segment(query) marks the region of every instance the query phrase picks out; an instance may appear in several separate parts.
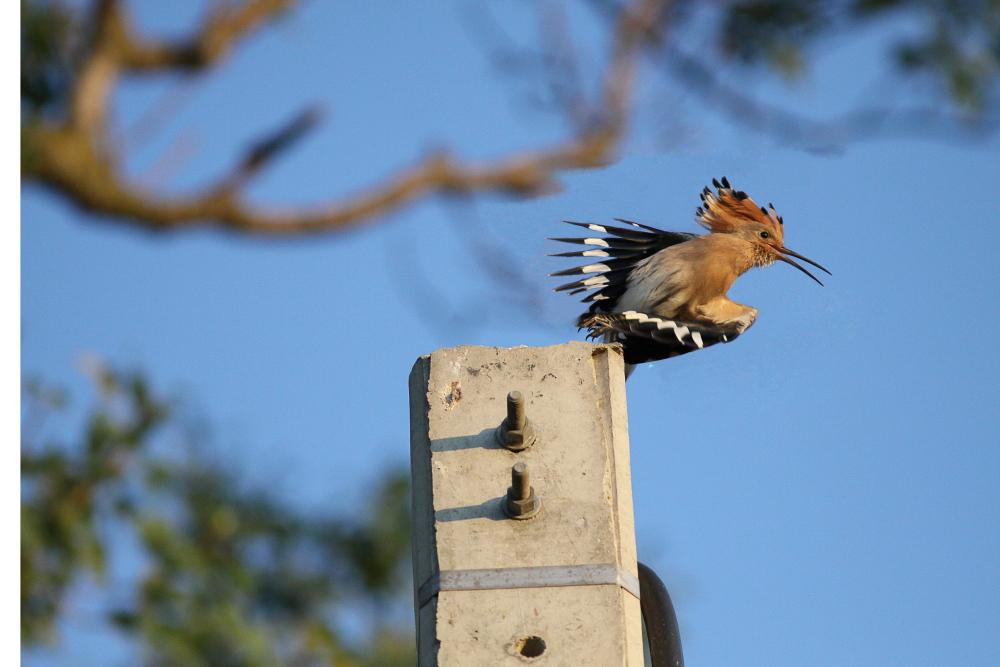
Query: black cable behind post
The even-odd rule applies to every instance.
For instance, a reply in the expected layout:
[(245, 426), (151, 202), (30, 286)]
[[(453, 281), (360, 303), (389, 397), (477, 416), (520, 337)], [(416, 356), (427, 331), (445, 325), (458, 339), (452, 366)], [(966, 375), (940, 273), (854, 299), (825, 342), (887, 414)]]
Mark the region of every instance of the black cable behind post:
[(669, 594), (664, 584), (652, 569), (638, 562), (638, 576), (640, 587), (640, 597), (641, 611), (647, 634), (652, 667), (683, 667), (684, 665), (677, 619)]

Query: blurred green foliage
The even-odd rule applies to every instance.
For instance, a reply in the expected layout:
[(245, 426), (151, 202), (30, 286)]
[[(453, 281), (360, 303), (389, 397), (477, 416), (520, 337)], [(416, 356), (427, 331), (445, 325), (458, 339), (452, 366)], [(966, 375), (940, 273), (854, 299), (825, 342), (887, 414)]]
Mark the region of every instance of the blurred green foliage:
[[(382, 622), (365, 643), (346, 642), (331, 621), (333, 613), (363, 603), (382, 607), (409, 595), (408, 570), (409, 547), (408, 476), (399, 471), (386, 475), (361, 519), (322, 518), (293, 511), (268, 492), (243, 490), (232, 475), (175, 443), (165, 448), (162, 435), (178, 423), (169, 403), (155, 395), (141, 374), (123, 374), (98, 366), (94, 373), (101, 398), (79, 443), (25, 443), (22, 447), (22, 640), (29, 647), (55, 638), (68, 594), (85, 577), (130, 581), (128, 594), (116, 593), (106, 607), (109, 626), (136, 639), (149, 665), (235, 667), (286, 665), (412, 665), (415, 660), (412, 633)], [(42, 414), (58, 408), (62, 396), (35, 383), (26, 385), (23, 431), (29, 438)], [(133, 577), (109, 571), (112, 553), (123, 544), (140, 544), (143, 566)]]
[(27, 115), (32, 115), (47, 111), (57, 111), (66, 101), (73, 77), (75, 60), (84, 36), (85, 29), (74, 10), (58, 0), (21, 0), (21, 95), (22, 105)]
[(804, 65), (801, 51), (809, 40), (819, 34), (824, 28), (823, 5), (817, 0), (751, 0), (729, 4), (726, 8), (720, 35), (721, 50), (728, 56), (749, 64), (763, 59), (788, 76), (796, 76), (803, 71)]
[(825, 0), (738, 0), (726, 5), (719, 40), (722, 50), (730, 57), (745, 63), (768, 62), (786, 74), (797, 75), (804, 69), (805, 51), (818, 39), (860, 28), (874, 21), (894, 22), (893, 31), (900, 34), (890, 55), (902, 73), (927, 74), (940, 83), (942, 91), (963, 111), (979, 113), (985, 110), (1000, 73), (1000, 0), (850, 0), (844, 3)]

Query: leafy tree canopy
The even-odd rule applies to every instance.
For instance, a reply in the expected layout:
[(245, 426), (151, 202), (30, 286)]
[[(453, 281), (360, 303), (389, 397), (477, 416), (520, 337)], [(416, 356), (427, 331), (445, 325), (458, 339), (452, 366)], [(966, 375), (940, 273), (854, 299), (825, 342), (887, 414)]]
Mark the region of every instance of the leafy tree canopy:
[[(106, 583), (115, 553), (130, 544), (140, 544), (142, 567), (130, 580), (128, 593), (109, 595), (106, 617), (111, 626), (137, 640), (149, 665), (261, 666), (281, 664), (322, 665), (410, 665), (414, 659), (411, 633), (389, 624), (380, 624), (362, 647), (346, 641), (331, 620), (338, 609), (365, 604), (385, 609), (408, 595), (409, 544), (408, 475), (400, 471), (385, 475), (363, 518), (316, 517), (288, 508), (268, 492), (242, 490), (234, 476), (196, 454), (190, 446), (182, 456), (156, 442), (179, 425), (172, 403), (157, 395), (142, 375), (99, 368), (94, 379), (101, 396), (78, 443), (25, 442), (22, 449), (22, 639), (29, 647), (54, 638), (69, 594), (85, 575)], [(24, 434), (30, 439), (45, 413), (62, 405), (62, 393), (31, 382), (26, 386)]]

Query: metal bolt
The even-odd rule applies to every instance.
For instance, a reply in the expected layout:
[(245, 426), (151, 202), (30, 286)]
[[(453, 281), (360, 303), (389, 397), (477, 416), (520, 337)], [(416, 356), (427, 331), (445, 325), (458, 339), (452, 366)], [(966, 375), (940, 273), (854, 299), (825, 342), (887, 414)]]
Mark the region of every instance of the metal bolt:
[(496, 431), (496, 438), (501, 446), (512, 451), (521, 451), (531, 446), (535, 439), (532, 425), (525, 413), (525, 401), (523, 395), (518, 391), (511, 391), (507, 397), (507, 417)]
[(527, 500), (530, 496), (531, 491), (530, 480), (530, 475), (526, 462), (518, 462), (512, 468), (512, 485), (511, 487), (513, 499), (518, 500)]
[(514, 519), (527, 519), (536, 515), (541, 508), (541, 501), (530, 484), (530, 475), (527, 464), (523, 461), (515, 464), (512, 468), (512, 483), (502, 504), (503, 509), (506, 515)]
[(511, 430), (520, 430), (524, 428), (526, 420), (525, 415), (525, 405), (523, 395), (518, 391), (511, 391), (507, 397), (507, 422)]

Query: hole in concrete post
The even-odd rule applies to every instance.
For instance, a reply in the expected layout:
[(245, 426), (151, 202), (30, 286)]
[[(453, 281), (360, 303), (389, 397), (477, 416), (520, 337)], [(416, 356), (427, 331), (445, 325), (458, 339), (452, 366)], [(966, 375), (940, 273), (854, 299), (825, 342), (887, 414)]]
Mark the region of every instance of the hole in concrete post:
[(546, 649), (546, 643), (542, 638), (535, 636), (531, 636), (523, 639), (518, 642), (518, 650), (521, 655), (528, 658), (533, 658), (542, 655)]

